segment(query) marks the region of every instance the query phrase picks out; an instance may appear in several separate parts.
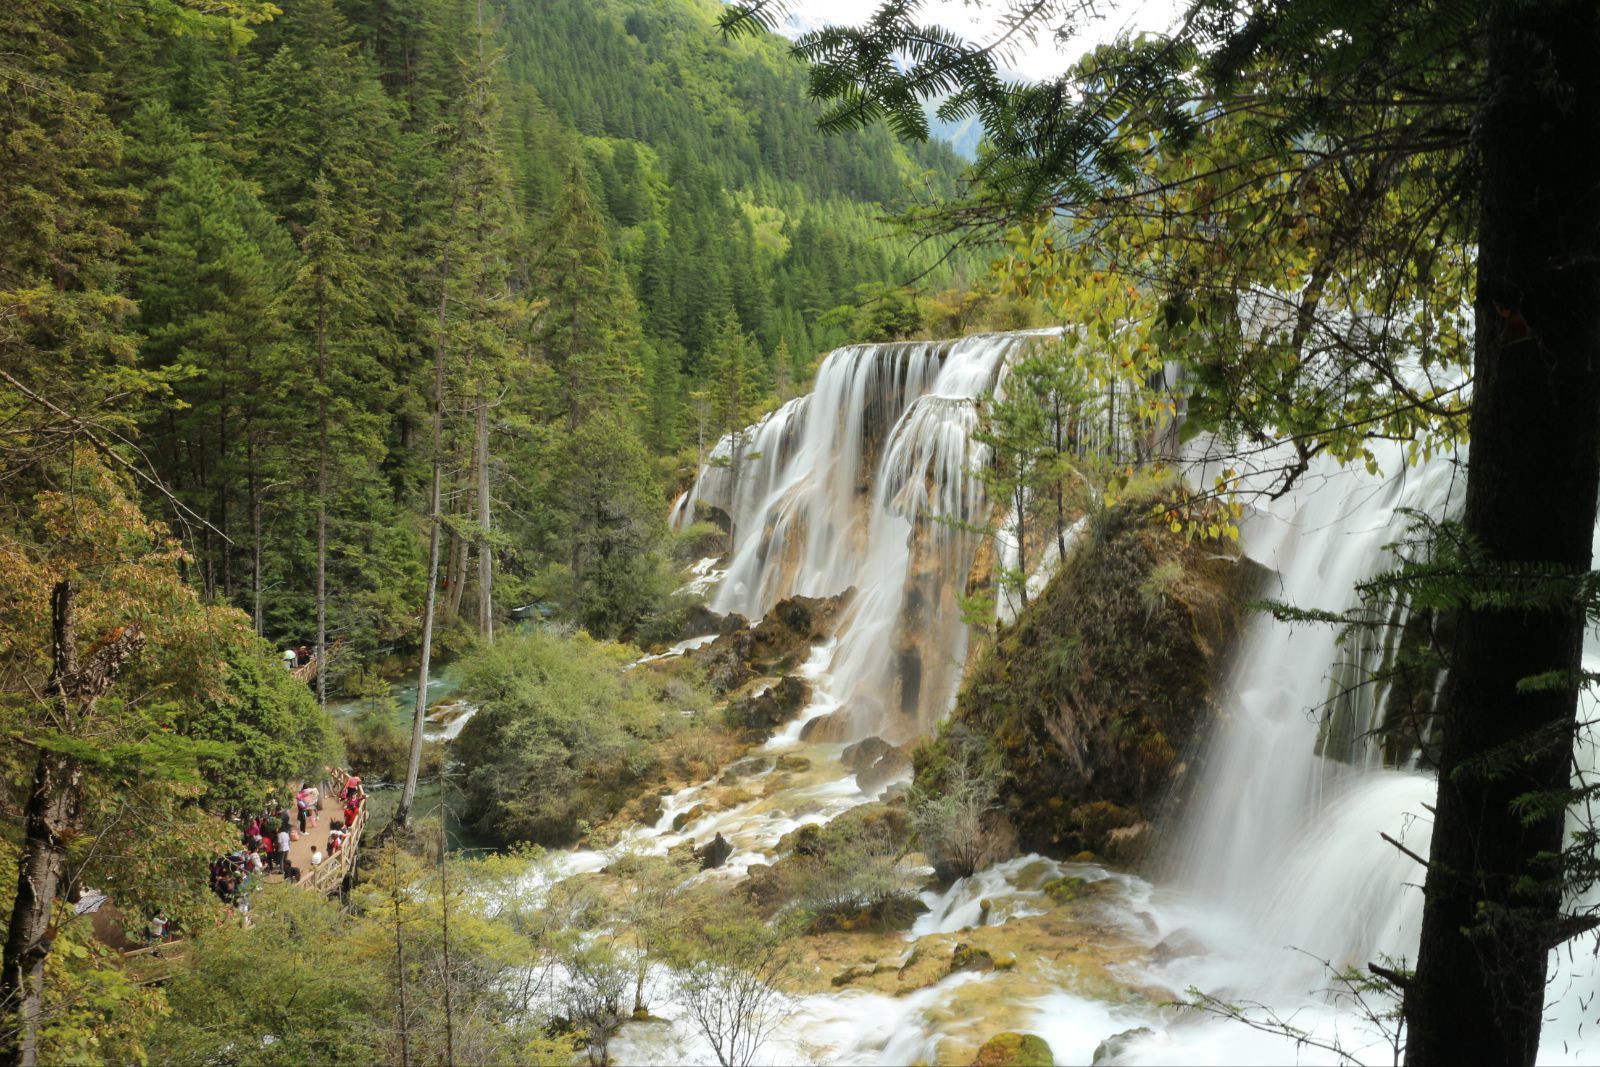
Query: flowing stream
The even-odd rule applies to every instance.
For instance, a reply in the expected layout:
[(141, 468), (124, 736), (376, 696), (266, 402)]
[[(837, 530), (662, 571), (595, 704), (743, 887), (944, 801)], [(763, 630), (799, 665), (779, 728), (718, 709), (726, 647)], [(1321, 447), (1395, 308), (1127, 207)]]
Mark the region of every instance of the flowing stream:
[[(1434, 778), (1382, 754), (1364, 733), (1381, 722), (1381, 700), (1366, 686), (1334, 702), (1344, 730), (1323, 709), (1361, 651), (1339, 647), (1331, 628), (1285, 625), (1262, 615), (1246, 626), (1224, 687), (1224, 708), (1206, 740), (1202, 776), (1185, 818), (1160, 826), (1160, 849), (1143, 876), (1025, 855), (923, 897), (929, 909), (906, 939), (961, 930), (977, 921), (980, 898), (991, 901), (991, 924), (1040, 912), (1045, 882), (1064, 873), (1099, 883), (1116, 932), (1144, 948), (1118, 965), (1118, 978), (1141, 996), (1096, 996), (1066, 968), (1021, 1006), (1023, 1026), (1048, 1040), (1058, 1063), (1088, 1063), (1108, 1038), (1107, 1063), (1338, 1062), (1333, 1053), (1223, 1018), (1164, 1006), (1192, 988), (1237, 1004), (1260, 1003), (1323, 1043), (1334, 1041), (1367, 1062), (1389, 1062), (1384, 1036), (1347, 1000), (1328, 995), (1334, 969), (1414, 956), (1420, 920), (1420, 867), (1378, 837), (1381, 831), (1425, 855)], [(735, 848), (727, 866), (702, 877), (739, 878), (753, 863), (770, 862), (783, 834), (871, 800), (838, 761), (842, 743), (802, 743), (802, 723), (822, 715), (841, 715), (849, 736), (905, 741), (931, 729), (953, 704), (967, 650), (967, 631), (954, 604), (981, 544), (966, 524), (987, 523), (989, 505), (972, 470), (985, 456), (972, 437), (977, 399), (997, 384), (1009, 359), (1045, 334), (1037, 332), (840, 349), (823, 362), (813, 393), (791, 401), (738, 438), (724, 439), (673, 515), (680, 526), (714, 508), (731, 520), (735, 545), (711, 600), (713, 609), (758, 618), (782, 597), (857, 591), (832, 641), (816, 647), (801, 671), (814, 688), (810, 706), (737, 770), (752, 784), (774, 775), (778, 755), (803, 754), (811, 765), (782, 786), (724, 811), (694, 812), (710, 782), (667, 797), (657, 826), (633, 831), (624, 845), (651, 852), (721, 833)], [(1241, 530), (1245, 551), (1276, 574), (1269, 596), (1301, 607), (1340, 610), (1355, 604), (1354, 584), (1391, 564), (1386, 548), (1405, 530), (1404, 508), (1445, 516), (1460, 502), (1462, 472), (1450, 456), (1409, 467), (1399, 449), (1381, 456), (1384, 478), (1315, 463), (1290, 493), (1249, 510)], [(991, 975), (959, 974), (900, 998), (852, 989), (804, 997), (757, 1062), (902, 1063), (934, 1059), (942, 1035), (960, 1025), (958, 1005)], [(1582, 1062), (1600, 1057), (1593, 944), (1579, 941), (1562, 949), (1540, 1061)], [(620, 1062), (716, 1062), (709, 1047), (686, 1025), (628, 1024), (613, 1049)], [(557, 875), (599, 869), (607, 857), (583, 852), (561, 856)], [(1194, 454), (1200, 478), (1210, 457)]]

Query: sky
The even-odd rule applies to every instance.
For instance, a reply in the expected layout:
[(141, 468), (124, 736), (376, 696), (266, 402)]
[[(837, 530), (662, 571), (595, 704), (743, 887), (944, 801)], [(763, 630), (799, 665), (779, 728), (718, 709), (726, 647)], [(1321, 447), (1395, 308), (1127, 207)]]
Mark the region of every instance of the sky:
[[(1184, 6), (1183, 0), (1099, 0), (1100, 17), (1086, 24), (1068, 41), (1061, 45), (1047, 36), (1014, 50), (1003, 63), (1012, 73), (1028, 80), (1041, 80), (1061, 73), (1068, 65), (1096, 45), (1110, 41), (1125, 31), (1166, 30), (1172, 26)], [(791, 34), (829, 23), (856, 24), (876, 8), (875, 0), (793, 0), (793, 15), (780, 32)], [(945, 26), (972, 39), (987, 39), (995, 23), (992, 7), (968, 0), (926, 0), (920, 18)]]

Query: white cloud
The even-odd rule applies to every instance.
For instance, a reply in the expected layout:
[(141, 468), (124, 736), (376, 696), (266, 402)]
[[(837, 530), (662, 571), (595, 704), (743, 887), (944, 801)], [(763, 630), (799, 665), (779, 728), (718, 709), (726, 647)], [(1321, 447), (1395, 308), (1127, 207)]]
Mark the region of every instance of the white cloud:
[[(1069, 40), (1059, 43), (1047, 32), (1036, 40), (1019, 44), (1006, 55), (1004, 66), (1017, 76), (1036, 81), (1058, 74), (1093, 47), (1111, 41), (1124, 32), (1163, 31), (1171, 28), (1186, 5), (1182, 0), (1122, 0), (1099, 4), (1100, 16), (1078, 27)], [(996, 4), (973, 3), (968, 0), (931, 0), (922, 7), (920, 17), (953, 30), (972, 40), (985, 40), (991, 37), (997, 23)], [(791, 35), (826, 24), (857, 24), (876, 9), (876, 0), (794, 0), (793, 13), (783, 31)]]

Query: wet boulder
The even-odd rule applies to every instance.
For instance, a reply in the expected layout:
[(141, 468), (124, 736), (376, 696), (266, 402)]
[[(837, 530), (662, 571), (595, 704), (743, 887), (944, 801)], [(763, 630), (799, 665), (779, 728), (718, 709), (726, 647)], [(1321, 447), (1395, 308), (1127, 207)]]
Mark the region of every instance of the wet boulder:
[[(738, 760), (726, 767), (718, 779), (718, 784), (724, 786), (732, 786), (745, 779), (767, 772), (773, 768), (774, 762), (770, 757), (753, 756)], [(736, 802), (725, 797), (721, 806), (730, 808)]]
[(856, 777), (858, 788), (870, 795), (874, 795), (883, 790), (885, 786), (901, 776), (908, 775), (912, 768), (912, 758), (896, 747), (888, 751), (870, 765), (859, 770)]
[(846, 746), (840, 755), (840, 761), (847, 769), (858, 772), (871, 766), (888, 753), (894, 750), (894, 746), (876, 736), (872, 736)]
[(679, 832), (696, 821), (708, 812), (706, 806), (702, 804), (697, 804), (685, 811), (680, 812), (675, 815), (671, 823), (672, 832)]
[(1153, 1030), (1148, 1027), (1139, 1027), (1126, 1030), (1107, 1038), (1096, 1047), (1091, 1063), (1097, 1065), (1114, 1063), (1139, 1040), (1153, 1035)]
[(715, 641), (688, 653), (688, 657), (702, 666), (714, 688), (723, 693), (733, 691), (753, 678), (787, 673), (805, 661), (813, 645), (830, 637), (842, 611), (854, 594), (854, 588), (832, 597), (791, 597), (778, 602), (758, 623), (751, 625), (742, 616), (730, 615), (723, 619)]
[(798, 677), (789, 675), (756, 694), (730, 701), (724, 713), (725, 723), (753, 740), (764, 740), (777, 728), (797, 716), (810, 700), (812, 693), (810, 685)]
[(812, 743), (827, 743), (841, 741), (848, 735), (849, 723), (841, 712), (836, 711), (814, 717), (803, 724), (799, 735), (800, 741)]
[(1036, 1035), (1016, 1032), (1004, 1032), (991, 1038), (980, 1047), (972, 1063), (972, 1067), (1054, 1067), (1053, 1053), (1046, 1041)]
[(705, 846), (696, 850), (695, 855), (700, 864), (702, 870), (714, 869), (722, 867), (731, 855), (734, 847), (718, 832), (712, 841)]
[(995, 969), (995, 961), (989, 950), (966, 943), (959, 943), (954, 947), (948, 973), (953, 974), (971, 971), (990, 971)]
[(723, 616), (700, 604), (695, 604), (686, 609), (679, 633), (680, 640), (704, 636), (719, 633), (725, 620)]

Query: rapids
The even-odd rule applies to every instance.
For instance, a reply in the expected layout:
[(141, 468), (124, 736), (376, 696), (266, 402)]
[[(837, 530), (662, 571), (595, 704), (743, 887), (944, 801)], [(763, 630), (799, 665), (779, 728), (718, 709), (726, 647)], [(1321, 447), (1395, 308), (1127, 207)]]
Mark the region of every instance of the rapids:
[[(1048, 1040), (1058, 1063), (1088, 1063), (1107, 1040), (1105, 1063), (1340, 1062), (1317, 1042), (1335, 1041), (1364, 1062), (1390, 1061), (1386, 1038), (1349, 999), (1330, 995), (1334, 970), (1414, 956), (1420, 918), (1420, 868), (1377, 836), (1382, 832), (1425, 854), (1434, 781), (1428, 773), (1390, 764), (1363, 734), (1381, 719), (1381, 703), (1371, 692), (1343, 703), (1358, 724), (1332, 745), (1327, 704), (1361, 651), (1340, 647), (1331, 628), (1286, 625), (1262, 614), (1245, 628), (1224, 690), (1225, 706), (1205, 742), (1202, 778), (1186, 819), (1160, 826), (1159, 850), (1143, 876), (1022, 856), (922, 897), (929, 908), (905, 939), (957, 932), (976, 923), (982, 898), (991, 901), (990, 924), (1024, 923), (1044, 910), (1043, 884), (1064, 873), (1098, 884), (1109, 931), (1138, 949), (1110, 965), (1120, 989), (1113, 993), (1066, 967), (1038, 960), (1043, 985), (1005, 987), (1010, 1003), (994, 1015)], [(1001, 381), (1006, 362), (1044, 332), (840, 349), (823, 362), (812, 394), (792, 400), (738, 437), (725, 438), (672, 514), (679, 526), (719, 511), (732, 528), (734, 546), (722, 575), (702, 560), (694, 580), (714, 587), (712, 608), (757, 618), (782, 597), (858, 591), (833, 640), (817, 647), (800, 671), (814, 687), (811, 704), (753, 757), (744, 780), (759, 784), (774, 774), (769, 756), (801, 753), (812, 769), (744, 803), (679, 822), (715, 784), (707, 781), (666, 799), (657, 825), (628, 831), (622, 847), (654, 852), (721, 833), (735, 848), (727, 867), (698, 877), (737, 879), (753, 863), (770, 862), (782, 835), (869, 801), (837, 760), (842, 744), (802, 744), (800, 726), (817, 715), (844, 713), (852, 734), (904, 741), (930, 729), (953, 704), (968, 641), (955, 604), (980, 544), (968, 525), (987, 522), (990, 506), (973, 471), (985, 452), (972, 438), (977, 400)], [(1354, 605), (1354, 584), (1387, 566), (1407, 508), (1444, 516), (1460, 503), (1460, 468), (1451, 456), (1411, 466), (1398, 447), (1381, 456), (1382, 478), (1316, 461), (1290, 494), (1255, 502), (1241, 524), (1244, 549), (1277, 575), (1269, 596), (1301, 607), (1340, 610)], [(934, 1062), (947, 1035), (980, 1042), (973, 1013), (1001, 976), (966, 972), (898, 997), (861, 989), (807, 993), (757, 1062), (880, 1063)], [(1594, 946), (1580, 941), (1562, 948), (1540, 1062), (1581, 1062), (1598, 1057)], [(685, 1024), (628, 1023), (612, 1048), (619, 1062), (716, 1062), (710, 1050)], [(1263, 1008), (1309, 1035), (1312, 1045), (1169, 1004), (1192, 991)], [(605, 855), (560, 855), (554, 877), (600, 869)], [(1193, 477), (1240, 459), (1194, 451)], [(1003, 529), (994, 550), (1003, 564), (1008, 548)], [(654, 1012), (675, 1016), (669, 997)]]

